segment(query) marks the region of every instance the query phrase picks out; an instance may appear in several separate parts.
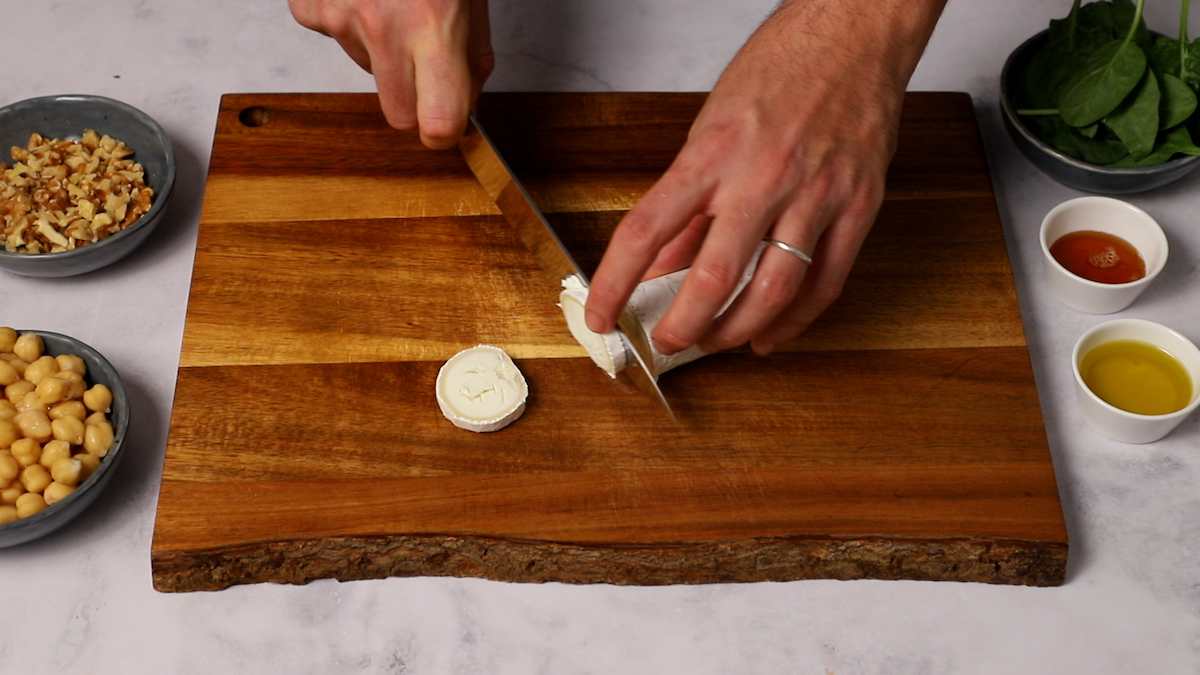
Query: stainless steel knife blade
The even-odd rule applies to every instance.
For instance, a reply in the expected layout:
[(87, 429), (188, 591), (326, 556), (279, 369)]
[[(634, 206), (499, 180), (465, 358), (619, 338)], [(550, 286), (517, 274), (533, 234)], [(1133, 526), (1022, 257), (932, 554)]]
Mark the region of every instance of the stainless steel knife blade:
[(571, 274), (577, 275), (587, 284), (587, 278), (574, 259), (562, 244), (553, 229), (508, 165), (499, 154), (490, 138), (472, 115), (469, 128), (460, 142), (460, 150), (478, 181), (495, 203), (507, 221), (517, 232), (521, 240), (535, 257), (542, 268), (556, 278), (555, 284)]
[[(556, 288), (563, 278), (573, 274), (586, 286), (590, 281), (563, 244), (531, 197), (499, 153), (486, 132), (473, 114), (469, 121), (469, 127), (459, 144), (460, 151), (480, 184), (496, 204), (505, 219), (517, 232), (520, 239), (537, 260), (541, 268), (551, 277)], [(632, 348), (638, 368), (625, 368), (622, 374), (637, 388), (661, 403), (673, 419), (675, 415), (657, 383), (657, 377), (651, 367), (653, 360), (649, 339), (636, 317), (626, 309), (619, 317), (618, 328)]]

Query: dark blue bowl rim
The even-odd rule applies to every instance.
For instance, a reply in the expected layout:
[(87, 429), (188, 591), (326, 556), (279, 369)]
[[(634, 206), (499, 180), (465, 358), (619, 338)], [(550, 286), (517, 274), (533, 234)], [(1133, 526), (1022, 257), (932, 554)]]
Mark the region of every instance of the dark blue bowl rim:
[(1161, 164), (1149, 167), (1116, 168), (1089, 163), (1069, 156), (1048, 145), (1029, 130), (1016, 113), (1014, 105), (1010, 100), (1008, 85), (1017, 59), (1046, 37), (1049, 29), (1044, 29), (1027, 39), (1011, 52), (1005, 62), (1000, 75), (1000, 101), (1003, 114), (1020, 135), (1044, 153), (1062, 162), (1078, 169), (1095, 173), (1118, 176), (1150, 176), (1171, 172), (1187, 165), (1200, 161), (1200, 156), (1188, 156), (1169, 160)]
[(18, 334), (31, 333), (62, 340), (72, 345), (72, 349), (103, 364), (114, 376), (110, 388), (113, 392), (113, 401), (123, 401), (124, 411), (118, 427), (114, 428), (114, 443), (98, 469), (94, 472), (68, 496), (31, 517), (15, 521), (6, 525), (0, 525), (0, 534), (25, 530), (34, 530), (43, 523), (55, 517), (57, 513), (105, 478), (117, 463), (130, 422), (130, 408), (126, 390), (118, 372), (100, 352), (78, 339), (62, 334), (50, 331), (16, 329)]
[(155, 219), (164, 208), (173, 190), (176, 178), (176, 167), (174, 151), (170, 138), (160, 124), (140, 109), (118, 100), (98, 95), (84, 94), (66, 94), (30, 98), (0, 107), (0, 115), (14, 108), (39, 103), (82, 102), (96, 103), (122, 110), (152, 130), (165, 153), (166, 175), (161, 193), (156, 192), (155, 199), (149, 211), (133, 224), (120, 232), (103, 240), (69, 251), (38, 254), (25, 254), (9, 252), (0, 247), (0, 259), (31, 261), (35, 260), (54, 261), (84, 256), (104, 246), (126, 239)]

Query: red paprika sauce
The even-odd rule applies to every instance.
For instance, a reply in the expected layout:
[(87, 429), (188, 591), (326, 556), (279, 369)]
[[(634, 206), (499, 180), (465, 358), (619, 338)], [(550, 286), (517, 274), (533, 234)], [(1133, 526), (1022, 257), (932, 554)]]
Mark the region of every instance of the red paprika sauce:
[(1075, 231), (1062, 236), (1051, 245), (1050, 252), (1056, 261), (1073, 274), (1098, 283), (1115, 284), (1128, 283), (1143, 278), (1146, 274), (1145, 263), (1137, 251), (1130, 243), (1119, 237), (1107, 233), (1095, 231)]

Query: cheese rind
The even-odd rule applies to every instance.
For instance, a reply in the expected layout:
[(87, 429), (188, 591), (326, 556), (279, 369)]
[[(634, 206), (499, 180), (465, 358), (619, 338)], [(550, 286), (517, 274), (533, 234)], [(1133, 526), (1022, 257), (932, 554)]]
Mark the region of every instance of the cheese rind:
[(482, 344), (456, 353), (440, 368), (436, 382), (436, 398), (442, 414), (457, 427), (476, 432), (488, 432), (497, 431), (509, 425), (523, 414), (528, 396), (528, 385), (523, 375), (506, 352), (496, 346)]

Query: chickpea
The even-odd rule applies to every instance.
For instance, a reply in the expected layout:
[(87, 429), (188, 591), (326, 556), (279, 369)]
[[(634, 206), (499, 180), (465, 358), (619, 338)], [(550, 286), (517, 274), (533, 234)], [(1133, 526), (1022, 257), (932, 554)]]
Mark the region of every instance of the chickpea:
[(49, 409), (48, 414), (53, 421), (64, 417), (73, 417), (82, 421), (86, 418), (87, 412), (84, 405), (81, 401), (74, 400), (62, 402)]
[(81, 376), (86, 375), (86, 365), (82, 358), (77, 355), (64, 354), (55, 357), (59, 365), (60, 372), (74, 372)]
[(42, 405), (50, 405), (61, 402), (69, 398), (68, 393), (70, 385), (68, 381), (55, 377), (47, 377), (42, 379), (35, 389), (35, 393), (38, 400)]
[(42, 452), (42, 447), (35, 439), (23, 438), (12, 443), (11, 448), (11, 453), (22, 467), (26, 467), (39, 462)]
[(73, 492), (76, 488), (57, 482), (51, 482), (45, 489), (43, 493), (44, 499), (47, 505), (51, 505), (61, 500)]
[(39, 358), (29, 364), (24, 373), (24, 378), (35, 385), (39, 384), (44, 379), (57, 373), (59, 369), (58, 362), (52, 357), (47, 355)]
[(41, 494), (27, 493), (22, 495), (17, 499), (15, 504), (18, 518), (27, 518), (32, 516), (45, 509), (47, 505)]
[(21, 379), (21, 375), (13, 365), (6, 361), (0, 361), (0, 385), (6, 386), (15, 382)]
[(83, 376), (71, 371), (60, 371), (54, 377), (62, 380), (68, 384), (67, 391), (64, 400), (80, 399), (86, 391), (86, 385)]
[(42, 404), (35, 391), (26, 394), (15, 406), (18, 414), (30, 410), (46, 411), (46, 406)]
[(12, 352), (18, 336), (15, 330), (10, 327), (0, 327), (0, 352)]
[(80, 460), (68, 457), (60, 459), (53, 464), (50, 469), (51, 476), (55, 482), (74, 487), (79, 483), (82, 475), (83, 466)]
[(7, 485), (20, 474), (21, 467), (18, 461), (10, 454), (6, 452), (0, 455), (0, 484)]
[(71, 457), (70, 445), (67, 442), (59, 440), (55, 440), (45, 444), (39, 461), (40, 465), (47, 469), (51, 468), (55, 462), (61, 459)]
[(6, 399), (0, 399), (0, 420), (11, 420), (18, 413), (14, 405)]
[(5, 525), (16, 521), (19, 518), (17, 510), (14, 506), (4, 505), (6, 506), (0, 506), (0, 525)]
[(5, 395), (9, 402), (15, 405), (28, 393), (35, 390), (36, 385), (27, 381), (22, 380), (6, 386), (5, 389)]
[(79, 480), (84, 482), (99, 467), (101, 460), (97, 455), (82, 453), (77, 455), (73, 459), (81, 463), (81, 472)]
[(102, 412), (96, 412), (91, 414), (84, 420), (86, 425), (87, 423), (89, 425), (94, 424), (104, 423), (108, 422), (106, 415)]
[(52, 434), (54, 438), (61, 441), (65, 441), (73, 445), (82, 445), (84, 440), (85, 430), (85, 426), (83, 422), (73, 417), (66, 417), (51, 421)]
[(88, 424), (85, 431), (85, 436), (83, 445), (87, 453), (103, 457), (107, 454), (113, 443), (114, 437), (113, 427), (107, 422), (101, 422), (96, 424)]
[(24, 487), (18, 479), (6, 488), (0, 489), (0, 503), (7, 505), (13, 505), (21, 495), (26, 493)]
[(49, 471), (43, 466), (36, 464), (25, 468), (21, 474), (21, 482), (27, 491), (33, 493), (41, 493), (52, 481)]
[(98, 412), (105, 412), (109, 410), (113, 399), (112, 394), (109, 388), (102, 384), (97, 384), (83, 394), (83, 400), (88, 409)]
[(23, 435), (43, 443), (52, 437), (52, 429), (50, 421), (45, 412), (34, 410), (27, 411), (18, 413), (14, 420)]
[(0, 352), (0, 360), (10, 365), (23, 377), (25, 370), (27, 369), (28, 363), (18, 357), (14, 354)]
[(27, 362), (31, 363), (40, 358), (44, 352), (44, 346), (42, 338), (39, 335), (31, 333), (27, 333), (19, 336), (15, 341), (11, 351), (18, 357)]
[(5, 420), (0, 420), (0, 448), (7, 448), (22, 437), (18, 430), (18, 426), (13, 421)]

